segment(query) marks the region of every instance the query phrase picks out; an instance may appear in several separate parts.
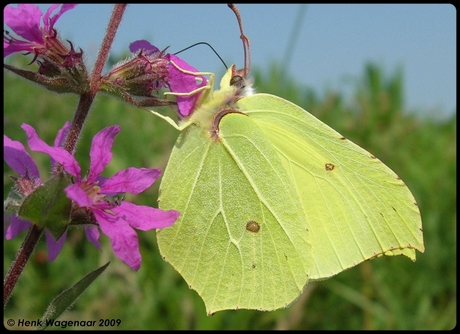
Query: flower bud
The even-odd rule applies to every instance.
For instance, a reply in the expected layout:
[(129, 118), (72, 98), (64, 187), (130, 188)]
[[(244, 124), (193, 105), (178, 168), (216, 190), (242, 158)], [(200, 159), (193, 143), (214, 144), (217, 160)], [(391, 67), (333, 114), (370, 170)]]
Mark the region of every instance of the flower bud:
[(145, 50), (141, 49), (131, 57), (115, 65), (109, 73), (101, 78), (100, 89), (105, 92), (113, 94), (120, 97), (129, 103), (139, 106), (149, 107), (154, 106), (167, 106), (175, 103), (169, 101), (160, 99), (152, 94), (158, 93), (163, 89), (168, 87), (168, 61), (164, 56), (166, 51), (152, 50)]

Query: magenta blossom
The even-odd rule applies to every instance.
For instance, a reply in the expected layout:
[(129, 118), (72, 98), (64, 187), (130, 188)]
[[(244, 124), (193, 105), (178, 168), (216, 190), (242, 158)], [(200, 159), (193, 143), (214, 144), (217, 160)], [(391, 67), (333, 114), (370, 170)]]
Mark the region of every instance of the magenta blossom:
[[(109, 201), (108, 197), (115, 196), (126, 193), (137, 194), (150, 187), (160, 175), (161, 171), (157, 169), (139, 168), (130, 168), (120, 171), (109, 179), (99, 176), (112, 157), (111, 150), (115, 136), (120, 130), (119, 126), (108, 127), (99, 132), (93, 139), (90, 154), (90, 166), (88, 175), (82, 179), (80, 167), (72, 155), (60, 148), (50, 147), (40, 139), (33, 128), (25, 124), (23, 126), (28, 135), (29, 145), (33, 150), (48, 154), (57, 162), (63, 165), (65, 171), (75, 177), (75, 183), (65, 189), (67, 196), (79, 206), (91, 214), (96, 225), (110, 238), (112, 247), (116, 255), (124, 262), (135, 270), (139, 269), (141, 262), (141, 256), (139, 250), (138, 238), (134, 228), (145, 231), (153, 229), (163, 228), (172, 225), (178, 218), (179, 212), (173, 210), (165, 212), (159, 209), (136, 205), (123, 201)], [(96, 247), (100, 247), (98, 242), (99, 232), (95, 226), (89, 229), (88, 238)]]
[[(38, 170), (36, 165), (32, 158), (26, 150), (22, 143), (15, 141), (4, 135), (4, 160), (20, 177), (15, 179), (17, 190), (23, 198), (29, 195), (38, 187), (42, 184)], [(63, 245), (66, 238), (66, 232), (56, 241), (51, 233), (45, 229), (45, 234), (48, 251), (48, 257), (49, 261), (53, 261), (59, 253)], [(15, 214), (11, 218), (11, 222), (6, 231), (6, 239), (9, 240), (15, 237), (31, 226), (31, 222), (21, 219)], [(59, 131), (54, 144), (57, 147), (61, 145), (71, 124), (67, 122), (61, 130)]]
[[(187, 94), (207, 85), (207, 81), (205, 77), (200, 75), (197, 75), (198, 71), (181, 59), (174, 55), (167, 53), (163, 57), (167, 63), (168, 73), (167, 84), (172, 93), (183, 93)], [(188, 117), (194, 110), (196, 103), (202, 92), (200, 91), (188, 95), (180, 96), (176, 95), (176, 99), (178, 106), (180, 117)], [(143, 40), (139, 40), (130, 44), (130, 51), (134, 53), (140, 50), (149, 51), (156, 54), (161, 51), (158, 48), (152, 45), (147, 41)], [(196, 74), (185, 73), (190, 72)]]
[(142, 49), (137, 53), (121, 62), (117, 63), (108, 74), (101, 77), (100, 84), (100, 90), (120, 97), (129, 103), (141, 107), (147, 107), (175, 105), (175, 102), (160, 98), (158, 92), (163, 89), (168, 87), (168, 62), (164, 56), (164, 52), (157, 49), (146, 51)]
[[(60, 4), (55, 4), (50, 7), (44, 15), (38, 6), (31, 4), (19, 4), (17, 8), (7, 5), (4, 9), (4, 23), (10, 27), (18, 36), (22, 37), (22, 40), (12, 37), (7, 31), (4, 35), (4, 57), (14, 53), (25, 51), (26, 52), (35, 54), (34, 61), (38, 55), (46, 55), (55, 61), (60, 63), (59, 57), (68, 54), (69, 50), (57, 39), (57, 33), (53, 26), (62, 14), (69, 10), (74, 8), (77, 4), (63, 4), (61, 8), (55, 15), (51, 16), (54, 10), (60, 6)], [(43, 26), (41, 26), (40, 19), (43, 19)]]

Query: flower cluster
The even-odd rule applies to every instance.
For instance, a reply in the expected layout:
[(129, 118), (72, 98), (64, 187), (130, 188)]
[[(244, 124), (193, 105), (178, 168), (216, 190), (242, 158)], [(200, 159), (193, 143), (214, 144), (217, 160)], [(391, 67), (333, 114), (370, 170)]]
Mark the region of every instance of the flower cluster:
[[(30, 150), (46, 154), (51, 159), (51, 173), (48, 179), (43, 179), (35, 162), (22, 143), (4, 135), (4, 161), (19, 175), (10, 177), (15, 184), (4, 202), (5, 220), (8, 225), (4, 234), (7, 240), (15, 238), (25, 230), (29, 231), (4, 279), (4, 306), (9, 299), (18, 279), (36, 244), (44, 232), (50, 262), (55, 260), (64, 245), (71, 228), (78, 227), (85, 231), (86, 237), (97, 249), (102, 249), (99, 241), (101, 232), (108, 237), (115, 255), (136, 272), (140, 267), (142, 259), (140, 254), (137, 230), (145, 231), (166, 228), (174, 224), (181, 213), (174, 210), (164, 211), (160, 209), (131, 203), (124, 200), (124, 194), (138, 194), (149, 188), (161, 175), (160, 169), (130, 167), (117, 172), (111, 178), (100, 175), (112, 159), (111, 150), (116, 136), (121, 129), (118, 125), (106, 127), (93, 137), (89, 155), (90, 161), (88, 173), (84, 174), (74, 156), (80, 135), (90, 110), (98, 92), (105, 92), (116, 96), (131, 104), (141, 107), (164, 106), (177, 106), (178, 119), (188, 118), (196, 108), (197, 101), (208, 88), (207, 78), (180, 58), (156, 47), (144, 40), (134, 41), (129, 47), (132, 54), (129, 58), (116, 64), (105, 76), (103, 72), (115, 34), (127, 4), (115, 5), (91, 75), (87, 72), (82, 50), (76, 51), (71, 41), (63, 42), (55, 24), (65, 12), (75, 8), (76, 4), (53, 4), (43, 13), (35, 4), (20, 4), (16, 6), (8, 5), (4, 8), (4, 23), (10, 28), (4, 31), (4, 58), (18, 53), (33, 57), (28, 65), (38, 64), (38, 71), (12, 66), (12, 62), (4, 62), (4, 68), (53, 92), (78, 94), (80, 98), (71, 124), (67, 122), (58, 133), (52, 147), (43, 141), (31, 125), (22, 124)], [(60, 295), (61, 300), (72, 301), (106, 268), (107, 264), (90, 273)], [(55, 301), (50, 305), (54, 318), (69, 306)]]
[[(70, 125), (66, 124), (58, 133), (53, 147), (40, 140), (34, 128), (24, 123), (22, 127), (27, 134), (30, 150), (47, 154), (51, 158), (53, 174), (48, 180), (43, 181), (32, 158), (21, 143), (4, 136), (4, 160), (19, 176), (13, 178), (15, 185), (5, 203), (5, 208), (14, 213), (5, 235), (7, 240), (12, 239), (34, 224), (45, 230), (49, 260), (55, 260), (66, 239), (68, 228), (76, 225), (84, 227), (87, 239), (99, 249), (99, 230), (110, 238), (113, 250), (118, 257), (135, 270), (139, 269), (141, 260), (136, 229), (145, 231), (171, 226), (180, 214), (175, 211), (164, 211), (154, 208), (136, 205), (119, 199), (124, 193), (138, 194), (151, 186), (160, 175), (160, 169), (130, 168), (120, 171), (109, 179), (100, 175), (112, 156), (111, 150), (114, 138), (120, 130), (119, 126), (106, 127), (93, 138), (90, 155), (90, 167), (87, 176), (81, 176), (81, 169), (73, 155), (62, 147)], [(74, 8), (76, 4), (54, 4), (44, 13), (34, 4), (19, 4), (16, 8), (8, 4), (4, 9), (4, 21), (14, 34), (4, 30), (4, 57), (18, 53), (34, 55), (31, 63), (36, 62), (39, 66), (38, 72), (27, 71), (4, 63), (4, 67), (25, 78), (40, 84), (50, 90), (61, 93), (72, 92), (82, 96), (89, 91), (89, 79), (82, 56), (84, 51), (75, 52), (72, 42), (63, 43), (55, 27), (57, 21), (65, 13)], [(141, 107), (177, 105), (179, 118), (190, 116), (204, 87), (208, 84), (206, 78), (180, 58), (156, 47), (143, 39), (130, 44), (131, 57), (115, 65), (109, 73), (100, 78), (96, 89), (119, 96), (127, 102)], [(158, 96), (167, 91), (175, 97), (175, 102)]]
[[(130, 44), (130, 51), (134, 54), (129, 58), (119, 63), (106, 75), (102, 76), (99, 83), (99, 90), (115, 95), (136, 106), (144, 107), (177, 105), (179, 118), (188, 117), (192, 112), (201, 92), (196, 90), (207, 85), (206, 77), (198, 74), (197, 70), (173, 54), (166, 53), (144, 40), (139, 40)], [(57, 31), (54, 27), (58, 19), (67, 11), (75, 7), (75, 4), (64, 4), (56, 14), (52, 15), (59, 5), (52, 5), (44, 15), (37, 5), (19, 3), (18, 7), (6, 6), (4, 10), (4, 21), (21, 39), (13, 37), (7, 30), (4, 34), (4, 57), (18, 52), (33, 53), (34, 57), (31, 63), (36, 61), (39, 65), (38, 73), (22, 70), (7, 64), (3, 65), (8, 69), (55, 92), (64, 93), (70, 92), (80, 94), (87, 92), (89, 88), (89, 81), (84, 63), (82, 59), (83, 51), (76, 52), (69, 40), (70, 48), (66, 47), (59, 39)], [(175, 101), (160, 98), (155, 94), (167, 89), (173, 93), (177, 93)]]
[[(40, 139), (34, 129), (26, 124), (22, 124), (27, 136), (30, 149), (37, 152), (43, 152), (50, 156), (53, 162), (61, 164), (66, 172), (74, 177), (74, 182), (65, 188), (65, 193), (73, 204), (68, 214), (62, 216), (63, 220), (69, 217), (68, 225), (81, 225), (85, 227), (87, 239), (99, 248), (99, 229), (110, 238), (112, 247), (116, 255), (123, 261), (135, 270), (139, 269), (141, 261), (137, 235), (133, 228), (145, 231), (166, 227), (172, 225), (180, 214), (176, 211), (163, 211), (159, 209), (137, 205), (123, 201), (111, 201), (107, 198), (126, 193), (137, 194), (150, 187), (160, 175), (160, 170), (144, 168), (130, 168), (120, 171), (110, 178), (106, 178), (99, 176), (112, 157), (111, 150), (115, 136), (120, 130), (119, 126), (108, 127), (99, 132), (93, 139), (90, 154), (91, 161), (88, 175), (81, 178), (81, 168), (73, 156), (68, 152), (59, 146), (66, 131), (68, 124), (59, 132), (54, 146), (50, 146)], [(16, 186), (15, 191), (23, 200), (45, 185), (40, 178), (37, 167), (34, 162), (21, 143), (4, 136), (4, 159), (11, 168), (19, 174), (20, 178), (15, 178)], [(16, 213), (12, 218), (11, 223), (6, 232), (6, 238), (10, 240), (29, 227), (31, 223), (23, 219)], [(66, 232), (56, 241), (50, 231), (46, 230), (46, 236), (50, 260), (54, 260), (62, 247), (66, 236)]]

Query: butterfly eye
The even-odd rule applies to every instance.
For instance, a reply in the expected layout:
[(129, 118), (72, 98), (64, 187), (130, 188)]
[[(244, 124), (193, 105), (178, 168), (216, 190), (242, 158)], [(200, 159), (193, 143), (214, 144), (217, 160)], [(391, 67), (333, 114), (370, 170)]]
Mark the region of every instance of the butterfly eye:
[(239, 75), (236, 75), (232, 77), (230, 81), (230, 85), (239, 88), (244, 88), (244, 79), (243, 77)]

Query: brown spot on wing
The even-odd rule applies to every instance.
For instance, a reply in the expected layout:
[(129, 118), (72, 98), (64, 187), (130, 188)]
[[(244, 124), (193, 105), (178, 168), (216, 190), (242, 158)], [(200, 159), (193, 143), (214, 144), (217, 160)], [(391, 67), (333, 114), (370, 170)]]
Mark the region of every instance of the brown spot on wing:
[(258, 233), (260, 229), (260, 225), (255, 221), (251, 220), (247, 222), (246, 226), (246, 230), (247, 230), (254, 233)]
[(335, 167), (335, 165), (331, 163), (326, 163), (325, 166), (326, 171), (332, 171)]

